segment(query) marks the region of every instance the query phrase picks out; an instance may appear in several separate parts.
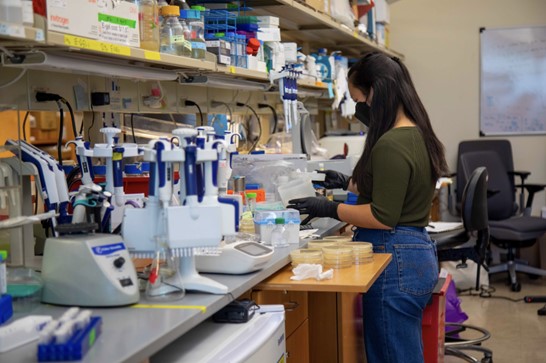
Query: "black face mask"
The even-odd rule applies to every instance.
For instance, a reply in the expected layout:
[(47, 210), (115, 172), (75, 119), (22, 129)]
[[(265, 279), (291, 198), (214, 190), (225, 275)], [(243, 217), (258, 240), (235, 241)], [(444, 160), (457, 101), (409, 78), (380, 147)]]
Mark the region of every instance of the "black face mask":
[(365, 102), (357, 102), (355, 108), (355, 117), (366, 126), (369, 127), (370, 125), (370, 115), (371, 107)]

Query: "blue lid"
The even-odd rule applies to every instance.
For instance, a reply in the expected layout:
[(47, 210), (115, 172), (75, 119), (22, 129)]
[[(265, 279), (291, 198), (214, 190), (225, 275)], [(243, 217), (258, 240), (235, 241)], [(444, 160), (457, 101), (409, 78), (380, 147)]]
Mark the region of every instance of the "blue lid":
[(200, 19), (200, 11), (198, 10), (181, 10), (180, 13), (180, 18), (187, 19)]
[(128, 175), (141, 175), (142, 173), (141, 169), (140, 169), (138, 164), (125, 164), (124, 168), (124, 172)]
[(255, 190), (260, 189), (260, 184), (256, 183), (249, 183), (251, 184), (246, 184), (245, 187), (246, 190)]

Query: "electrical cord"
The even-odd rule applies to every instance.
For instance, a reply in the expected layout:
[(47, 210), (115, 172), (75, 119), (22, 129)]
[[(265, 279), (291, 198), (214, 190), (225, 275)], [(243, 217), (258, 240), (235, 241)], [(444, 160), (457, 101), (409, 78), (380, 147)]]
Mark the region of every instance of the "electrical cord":
[(58, 137), (57, 148), (58, 158), (58, 162), (62, 167), (62, 139), (63, 135), (64, 119), (64, 110), (62, 106), (61, 100), (57, 100), (56, 102), (59, 108), (60, 116), (59, 132)]
[(134, 128), (134, 122), (133, 124), (134, 119), (134, 115), (135, 114), (131, 113), (130, 118), (131, 131), (132, 135), (133, 143), (136, 143), (136, 140)]
[[(87, 137), (89, 142), (91, 142), (91, 129), (93, 128), (95, 121), (95, 113), (93, 107), (93, 106), (91, 103), (92, 119), (91, 124), (88, 129), (87, 132)], [(83, 123), (82, 121), (82, 125), (83, 127)]]
[(14, 84), (20, 80), (26, 73), (27, 69), (25, 68), (23, 68), (21, 72), (12, 80), (2, 85), (0, 85), (0, 89), (6, 88)]
[(204, 120), (202, 111), (200, 107), (196, 102), (189, 100), (185, 100), (185, 106), (195, 106), (198, 110), (200, 117), (201, 126), (204, 126)]
[(277, 132), (278, 118), (277, 111), (276, 113), (275, 107), (272, 106), (268, 104), (260, 103), (258, 105), (259, 108), (269, 108), (271, 111), (273, 115), (274, 125), (273, 123), (272, 134), (273, 134)]
[(71, 119), (71, 123), (74, 136), (75, 138), (83, 132), (83, 121), (78, 134), (77, 131), (74, 114), (73, 109), (71, 105), (65, 98), (61, 98), (60, 101), (67, 106)]
[(30, 112), (31, 111), (27, 111), (24, 117), (23, 124), (22, 123), (23, 140), (26, 141), (27, 141), (26, 134), (26, 123), (28, 119)]
[(262, 126), (261, 121), (257, 113), (254, 108), (253, 108), (247, 104), (242, 103), (238, 102), (236, 106), (243, 107), (247, 107), (253, 114), (256, 118), (258, 123), (259, 129), (259, 134), (255, 142), (254, 142), (249, 150), (249, 154), (250, 153), (255, 150), (256, 147), (262, 136)]
[(519, 302), (524, 301), (524, 298), (516, 299), (511, 298), (506, 296), (494, 296), (493, 293), (497, 291), (494, 287), (485, 285), (480, 285), (480, 292), (475, 292), (474, 288), (467, 289), (463, 290), (457, 290), (461, 296), (477, 296), (481, 298), (489, 298), (502, 299), (507, 300), (513, 302)]

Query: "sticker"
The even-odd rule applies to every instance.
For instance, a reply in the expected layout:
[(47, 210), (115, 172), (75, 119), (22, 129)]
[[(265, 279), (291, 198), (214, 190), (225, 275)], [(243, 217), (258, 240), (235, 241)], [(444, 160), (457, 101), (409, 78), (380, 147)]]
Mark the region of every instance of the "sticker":
[(146, 50), (145, 49), (144, 54), (145, 59), (150, 60), (157, 60), (157, 61), (161, 60), (160, 53), (155, 51), (150, 51)]
[(104, 245), (93, 247), (91, 248), (94, 254), (97, 255), (108, 255), (116, 252), (121, 250), (125, 250), (125, 245), (122, 242), (108, 245)]
[(112, 54), (127, 56), (131, 55), (131, 47), (102, 42), (90, 39), (69, 35), (64, 35), (64, 44), (68, 46), (78, 48), (96, 51)]
[(230, 66), (229, 69), (229, 73), (234, 74), (236, 73), (236, 67), (234, 66)]
[(0, 35), (4, 35), (14, 37), (25, 38), (25, 34), (24, 27), (20, 26), (3, 23), (0, 23)]

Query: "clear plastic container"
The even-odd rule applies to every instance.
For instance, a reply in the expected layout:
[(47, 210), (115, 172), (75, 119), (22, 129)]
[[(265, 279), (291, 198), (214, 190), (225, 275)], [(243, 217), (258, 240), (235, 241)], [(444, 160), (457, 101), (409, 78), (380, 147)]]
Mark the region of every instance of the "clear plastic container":
[(153, 51), (159, 51), (160, 46), (159, 15), (158, 4), (156, 0), (138, 0), (139, 10), (139, 19), (140, 47), (143, 49)]
[(12, 295), (13, 306), (14, 312), (18, 313), (29, 312), (40, 306), (43, 285), (43, 281), (38, 273), (29, 268), (17, 267), (19, 268), (7, 268), (7, 294)]
[(352, 237), (350, 236), (327, 236), (322, 238), (325, 240), (334, 241), (341, 243), (350, 242), (352, 242)]
[(164, 19), (161, 28), (161, 41), (160, 52), (180, 56), (191, 56), (191, 49), (184, 35), (184, 29), (178, 18), (180, 11), (177, 6), (164, 6), (162, 9), (162, 15)]
[(204, 59), (207, 49), (205, 42), (205, 25), (201, 18), (201, 12), (198, 10), (181, 10), (180, 13), (180, 19), (185, 22), (188, 29), (188, 34), (185, 38), (191, 43), (191, 47), (192, 51), (191, 57), (197, 59)]
[(344, 268), (349, 267), (353, 264), (354, 258), (353, 247), (347, 246), (337, 245), (339, 246), (325, 247), (322, 249), (323, 255), (323, 262), (326, 267), (339, 268)]
[(271, 210), (267, 211), (261, 210), (257, 210), (254, 214), (254, 220), (256, 233), (260, 235), (260, 239), (267, 244), (271, 244), (271, 234), (275, 226), (275, 220), (278, 218), (284, 218), (285, 224), (286, 235), (289, 244), (299, 244), (299, 230), (300, 218), (299, 211), (292, 209), (286, 209), (284, 210)]
[(206, 10), (206, 8), (201, 6), (191, 6), (192, 11), (188, 11), (188, 25), (191, 31), (192, 58), (199, 59), (205, 59), (206, 53), (205, 33), (204, 20), (204, 13)]

